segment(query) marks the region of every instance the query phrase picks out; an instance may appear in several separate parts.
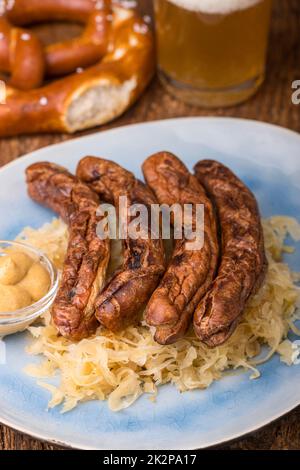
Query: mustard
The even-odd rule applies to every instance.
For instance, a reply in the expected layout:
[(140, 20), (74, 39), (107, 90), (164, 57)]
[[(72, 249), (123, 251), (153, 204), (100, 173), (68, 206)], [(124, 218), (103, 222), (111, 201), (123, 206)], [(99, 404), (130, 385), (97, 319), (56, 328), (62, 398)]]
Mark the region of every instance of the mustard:
[(7, 249), (0, 258), (0, 312), (9, 312), (26, 307), (41, 299), (48, 291), (50, 284), (50, 277), (48, 272), (40, 262), (35, 260), (21, 251), (16, 251), (12, 249)]

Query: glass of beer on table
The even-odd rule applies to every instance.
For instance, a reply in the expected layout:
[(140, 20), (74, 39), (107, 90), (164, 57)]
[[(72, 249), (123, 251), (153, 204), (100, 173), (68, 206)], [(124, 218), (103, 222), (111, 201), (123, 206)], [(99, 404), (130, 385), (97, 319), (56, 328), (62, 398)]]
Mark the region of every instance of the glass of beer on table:
[(269, 27), (272, 0), (154, 0), (156, 27), (158, 63), (158, 71), (160, 79), (170, 92), (187, 102), (206, 107), (229, 106), (243, 101), (254, 94), (264, 80)]

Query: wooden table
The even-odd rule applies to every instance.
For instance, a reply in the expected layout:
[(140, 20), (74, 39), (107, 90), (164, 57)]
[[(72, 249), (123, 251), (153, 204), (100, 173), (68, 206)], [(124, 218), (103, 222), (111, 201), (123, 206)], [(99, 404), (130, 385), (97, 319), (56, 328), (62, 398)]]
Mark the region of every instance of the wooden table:
[[(131, 123), (185, 116), (228, 116), (260, 120), (286, 127), (300, 132), (300, 106), (293, 105), (291, 100), (293, 80), (300, 79), (300, 0), (275, 0), (273, 15), (266, 82), (254, 98), (239, 106), (227, 109), (219, 109), (212, 111), (208, 111), (185, 105), (179, 102), (167, 94), (155, 78), (144, 95), (135, 106), (120, 118), (104, 128), (111, 128)], [(300, 449), (300, 406), (298, 408), (276, 422), (250, 436), (245, 437), (233, 443), (219, 447), (223, 449)], [(5, 139), (0, 140), (0, 164), (2, 165), (22, 155), (44, 146), (65, 140), (72, 137), (64, 135), (46, 135)], [(51, 450), (57, 447), (36, 440), (14, 431), (8, 427), (0, 426), (0, 449), (22, 449)], [(139, 2), (144, 12), (149, 12), (150, 0), (143, 0)]]

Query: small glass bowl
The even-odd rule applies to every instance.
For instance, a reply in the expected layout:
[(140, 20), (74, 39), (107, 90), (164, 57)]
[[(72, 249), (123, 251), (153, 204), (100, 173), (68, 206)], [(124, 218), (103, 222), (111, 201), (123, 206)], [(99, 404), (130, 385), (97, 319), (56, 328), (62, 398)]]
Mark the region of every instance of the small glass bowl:
[(0, 312), (0, 338), (4, 336), (25, 330), (32, 322), (49, 309), (53, 302), (57, 292), (58, 288), (59, 279), (57, 270), (51, 261), (39, 250), (31, 246), (21, 242), (0, 240), (0, 257), (2, 252), (8, 248), (13, 248), (23, 252), (32, 258), (35, 262), (39, 262), (46, 269), (49, 274), (50, 280), (50, 286), (46, 295), (34, 303), (26, 307), (14, 311), (6, 312)]

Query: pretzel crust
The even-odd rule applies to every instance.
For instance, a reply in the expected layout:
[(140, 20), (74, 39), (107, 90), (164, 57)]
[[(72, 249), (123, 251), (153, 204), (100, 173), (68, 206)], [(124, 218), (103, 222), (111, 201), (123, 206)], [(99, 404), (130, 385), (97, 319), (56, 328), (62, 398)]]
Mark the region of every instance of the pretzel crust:
[[(79, 73), (75, 73), (46, 85), (26, 92), (11, 86), (7, 86), (6, 103), (0, 106), (0, 137), (32, 133), (53, 132), (64, 132), (71, 133), (106, 123), (122, 114), (138, 97), (145, 89), (152, 77), (155, 69), (153, 36), (147, 24), (138, 16), (134, 10), (114, 6), (112, 16), (110, 20), (111, 24), (103, 29), (103, 40), (100, 46), (107, 51), (101, 61)], [(0, 42), (0, 58), (1, 64), (6, 64), (6, 72), (8, 68), (7, 57), (4, 61), (5, 40)], [(46, 59), (45, 67), (49, 69), (49, 64)], [(34, 21), (40, 19), (33, 17)]]

